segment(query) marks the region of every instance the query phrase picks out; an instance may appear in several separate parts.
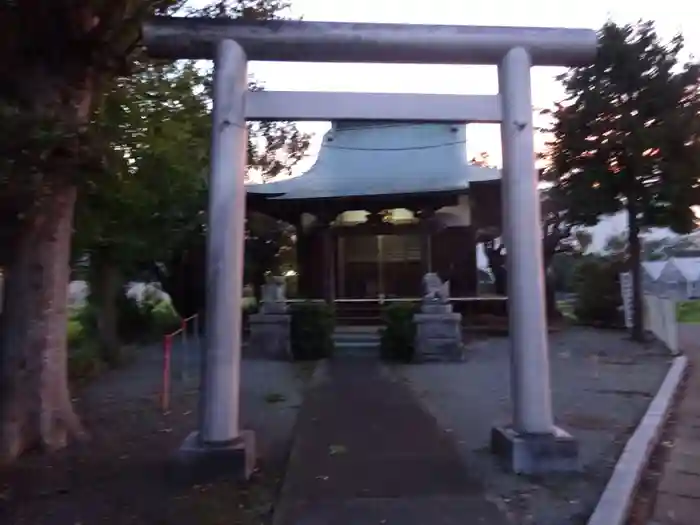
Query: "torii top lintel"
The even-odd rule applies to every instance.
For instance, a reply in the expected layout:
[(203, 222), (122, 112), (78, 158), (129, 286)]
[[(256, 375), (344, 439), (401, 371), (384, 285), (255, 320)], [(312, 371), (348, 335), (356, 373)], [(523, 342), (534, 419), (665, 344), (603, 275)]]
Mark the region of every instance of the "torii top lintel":
[(144, 40), (150, 55), (157, 58), (169, 58), (210, 59), (214, 57), (216, 43), (225, 39), (235, 40), (243, 47), (249, 60), (258, 61), (438, 64), (464, 64), (485, 65), (498, 64), (510, 49), (521, 47), (529, 51), (534, 66), (572, 66), (583, 65), (593, 60), (597, 46), (596, 32), (590, 29), (515, 27), (319, 22), (279, 20), (269, 21), (250, 21), (202, 18), (156, 17), (145, 23), (143, 30)]

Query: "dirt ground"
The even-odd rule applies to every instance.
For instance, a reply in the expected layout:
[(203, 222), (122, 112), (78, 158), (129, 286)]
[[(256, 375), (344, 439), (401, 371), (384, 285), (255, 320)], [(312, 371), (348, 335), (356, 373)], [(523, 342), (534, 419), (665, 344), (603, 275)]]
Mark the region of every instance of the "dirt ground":
[[(176, 390), (173, 394), (170, 413), (164, 414), (159, 407), (157, 391), (160, 366), (157, 356), (146, 358), (132, 369), (111, 372), (77, 394), (75, 404), (90, 435), (89, 441), (52, 455), (27, 455), (10, 469), (0, 470), (0, 523), (4, 525), (220, 525), (265, 525), (271, 521), (271, 515), (286, 457), (282, 454), (259, 464), (253, 479), (247, 484), (228, 482), (186, 487), (173, 482), (168, 473), (172, 456), (188, 433), (196, 428), (197, 393), (194, 388)], [(257, 414), (266, 410), (265, 401), (259, 400), (250, 410)], [(262, 367), (258, 375), (267, 373)], [(255, 393), (256, 399), (264, 394)]]
[(184, 394), (176, 400), (180, 410), (163, 416), (156, 403), (142, 400), (125, 405), (116, 403), (95, 405), (80, 403), (79, 408), (91, 433), (91, 441), (52, 456), (25, 457), (11, 470), (0, 472), (0, 523), (18, 525), (90, 525), (94, 524), (203, 525), (259, 525), (268, 523), (280, 475), (279, 466), (262, 465), (250, 484), (222, 483), (204, 486), (179, 487), (168, 479), (167, 466), (172, 453), (195, 426), (193, 409), (197, 399), (193, 394)]

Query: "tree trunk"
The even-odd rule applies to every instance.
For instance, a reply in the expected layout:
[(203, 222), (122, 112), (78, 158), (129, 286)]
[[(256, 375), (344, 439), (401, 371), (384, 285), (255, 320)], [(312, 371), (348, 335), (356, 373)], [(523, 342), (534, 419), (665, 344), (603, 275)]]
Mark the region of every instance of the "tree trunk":
[(121, 359), (121, 344), (118, 332), (118, 320), (117, 303), (122, 287), (122, 283), (119, 268), (110, 261), (107, 253), (95, 255), (90, 262), (90, 302), (94, 309), (96, 320), (97, 336), (102, 358), (111, 366), (117, 366)]
[(197, 233), (196, 236), (184, 243), (182, 249), (176, 253), (166, 265), (166, 269), (163, 273), (156, 268), (156, 274), (164, 291), (170, 295), (174, 308), (183, 319), (199, 313), (201, 323), (206, 315), (205, 309), (206, 293), (206, 247), (204, 233)]
[(562, 315), (558, 308), (556, 297), (556, 289), (553, 280), (545, 270), (545, 289), (546, 311), (547, 320), (551, 322), (561, 320)]
[(632, 328), (631, 335), (633, 340), (640, 342), (644, 340), (643, 309), (643, 296), (641, 266), (641, 244), (639, 235), (640, 231), (639, 222), (637, 217), (636, 204), (633, 199), (629, 199), (627, 209), (628, 213), (629, 235), (629, 261), (632, 278), (632, 289), (633, 293), (632, 308)]
[(543, 266), (545, 290), (546, 312), (546, 317), (549, 322), (561, 320), (561, 314), (558, 308), (556, 298), (556, 289), (554, 280), (551, 274), (550, 269), (559, 241), (550, 245), (545, 237), (543, 256)]
[(253, 289), (253, 293), (256, 300), (259, 305), (262, 300), (262, 291), (266, 281), (265, 278), (267, 273), (263, 270), (256, 268), (256, 271), (254, 272), (252, 285)]
[(3, 315), (0, 320), (0, 461), (11, 461), (28, 449), (39, 448), (52, 450), (64, 447), (70, 437), (83, 437), (83, 430), (71, 404), (67, 375), (67, 300), (72, 223), (77, 191), (75, 187), (67, 184), (49, 186), (51, 193), (26, 217), (6, 271)]

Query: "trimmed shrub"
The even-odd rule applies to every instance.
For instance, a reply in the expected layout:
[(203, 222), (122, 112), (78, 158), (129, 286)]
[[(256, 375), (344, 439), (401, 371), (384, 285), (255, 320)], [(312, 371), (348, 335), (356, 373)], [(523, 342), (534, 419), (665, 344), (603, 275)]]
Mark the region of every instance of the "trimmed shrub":
[(624, 315), (621, 309), (622, 303), (619, 276), (622, 268), (619, 262), (600, 257), (586, 257), (577, 267), (574, 278), (576, 298), (574, 305), (574, 315), (579, 323), (601, 327), (611, 327), (620, 328), (624, 327)]
[(334, 349), (334, 342), (333, 337), (335, 324), (334, 310), (325, 303), (308, 302), (295, 304), (290, 307), (291, 321), (291, 350), (293, 359), (302, 361), (323, 359), (331, 356)]
[(382, 315), (385, 326), (381, 333), (380, 346), (380, 354), (381, 358), (390, 361), (411, 362), (415, 353), (415, 339), (416, 329), (413, 317), (419, 311), (416, 305), (408, 303), (395, 303), (385, 308)]

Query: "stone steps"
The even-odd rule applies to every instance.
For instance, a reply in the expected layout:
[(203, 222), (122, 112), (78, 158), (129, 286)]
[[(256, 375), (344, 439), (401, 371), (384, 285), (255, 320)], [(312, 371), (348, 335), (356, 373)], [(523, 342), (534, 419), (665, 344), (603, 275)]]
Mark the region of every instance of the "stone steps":
[(361, 357), (370, 357), (375, 358), (379, 356), (380, 333), (380, 327), (352, 326), (342, 326), (337, 328), (334, 334), (334, 339), (336, 354), (340, 356)]

